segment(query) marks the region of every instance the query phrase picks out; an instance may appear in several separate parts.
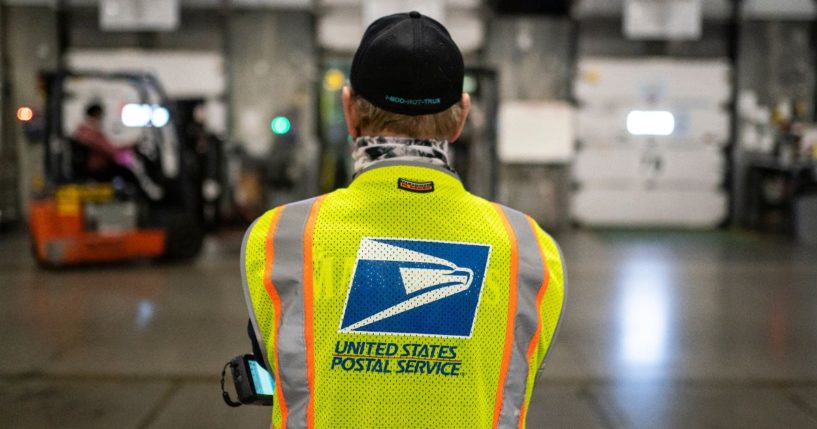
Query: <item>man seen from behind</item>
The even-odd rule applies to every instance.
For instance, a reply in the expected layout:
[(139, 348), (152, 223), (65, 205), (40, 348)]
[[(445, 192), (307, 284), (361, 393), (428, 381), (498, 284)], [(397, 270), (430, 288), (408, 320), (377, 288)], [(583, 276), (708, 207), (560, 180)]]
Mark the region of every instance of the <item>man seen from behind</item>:
[(367, 28), (352, 64), (350, 85), (343, 90), (343, 104), (348, 130), (353, 139), (355, 175), (349, 186), (325, 195), (275, 208), (258, 218), (248, 230), (242, 249), (242, 272), (253, 332), (263, 361), (274, 376), (276, 387), (271, 424), (276, 428), (524, 428), (534, 382), (551, 347), (563, 307), (565, 288), (563, 262), (556, 243), (528, 215), (469, 194), (449, 164), (447, 146), (460, 136), (470, 108), (470, 96), (462, 93), (464, 70), (462, 55), (446, 29), (433, 19), (413, 12), (382, 17)]

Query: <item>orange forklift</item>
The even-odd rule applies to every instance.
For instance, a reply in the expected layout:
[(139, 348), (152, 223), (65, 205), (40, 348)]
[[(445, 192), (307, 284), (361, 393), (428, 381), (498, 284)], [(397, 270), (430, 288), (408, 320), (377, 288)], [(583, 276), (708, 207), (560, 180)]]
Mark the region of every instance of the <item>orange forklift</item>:
[[(46, 102), (44, 137), (45, 184), (30, 203), (29, 224), (33, 256), (42, 267), (59, 267), (147, 258), (167, 260), (185, 260), (194, 258), (200, 252), (204, 235), (199, 215), (195, 210), (193, 182), (186, 176), (188, 158), (184, 151), (169, 101), (157, 79), (146, 73), (59, 72), (41, 76)], [(83, 172), (89, 149), (72, 138), (72, 133), (83, 116), (84, 107), (88, 102), (103, 103), (109, 113), (104, 129), (120, 139), (126, 138), (134, 143), (133, 159), (124, 175), (116, 175), (108, 181), (96, 181)]]

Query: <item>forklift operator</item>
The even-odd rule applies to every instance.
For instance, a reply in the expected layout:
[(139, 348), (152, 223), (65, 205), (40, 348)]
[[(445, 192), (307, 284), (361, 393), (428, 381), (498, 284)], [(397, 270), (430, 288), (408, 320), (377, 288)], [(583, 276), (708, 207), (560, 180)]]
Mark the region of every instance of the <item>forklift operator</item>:
[(534, 383), (551, 345), (562, 312), (565, 286), (562, 259), (556, 243), (527, 215), (468, 193), (451, 166), (446, 146), (460, 137), (470, 106), (470, 95), (463, 93), (464, 65), (460, 50), (442, 24), (415, 11), (383, 17), (368, 27), (351, 64), (351, 85), (344, 88), (342, 100), (356, 171), (350, 186), (322, 196), (277, 207), (258, 218), (246, 233), (241, 253), (243, 282), (257, 357), (274, 375), (273, 428), (375, 428), (379, 427), (524, 428)]
[(85, 118), (74, 132), (73, 139), (86, 149), (87, 154), (84, 167), (86, 176), (99, 181), (107, 181), (116, 176), (129, 176), (127, 169), (132, 165), (134, 157), (132, 149), (128, 147), (124, 147), (113, 144), (104, 133), (103, 129), (104, 109), (100, 103), (91, 103), (86, 108)]

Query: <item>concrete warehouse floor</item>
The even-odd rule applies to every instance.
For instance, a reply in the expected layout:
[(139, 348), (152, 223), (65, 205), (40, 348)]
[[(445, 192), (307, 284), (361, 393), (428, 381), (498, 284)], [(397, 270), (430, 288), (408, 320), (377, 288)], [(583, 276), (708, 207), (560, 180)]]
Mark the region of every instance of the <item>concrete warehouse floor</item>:
[[(553, 352), (536, 388), (528, 426), (532, 428), (817, 428), (817, 248), (802, 247), (781, 239), (733, 233), (584, 232), (560, 236), (570, 276), (567, 313)], [(240, 287), (238, 256), (240, 232), (209, 238), (203, 257), (191, 265), (158, 265), (143, 263), (53, 271), (38, 270), (28, 253), (28, 240), (22, 233), (0, 236), (0, 428), (100, 428), (269, 427), (269, 408), (251, 407), (232, 409), (222, 404), (218, 383), (221, 367), (230, 357), (250, 350), (245, 331), (247, 315)]]

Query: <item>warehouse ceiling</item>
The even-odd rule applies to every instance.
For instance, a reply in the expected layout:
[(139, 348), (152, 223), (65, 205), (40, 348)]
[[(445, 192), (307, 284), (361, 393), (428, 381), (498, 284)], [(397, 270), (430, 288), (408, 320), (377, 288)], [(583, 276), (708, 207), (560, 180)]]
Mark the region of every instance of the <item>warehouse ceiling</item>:
[[(367, 0), (179, 0), (182, 6), (188, 8), (211, 8), (220, 7), (228, 3), (233, 7), (244, 9), (250, 8), (269, 9), (312, 9), (318, 7), (358, 7)], [(815, 4), (812, 0), (742, 0), (744, 17), (752, 19), (783, 19), (800, 20), (813, 18), (817, 12)], [(613, 17), (620, 16), (626, 2), (632, 0), (574, 0), (576, 16), (581, 18), (590, 17)], [(670, 0), (680, 2), (690, 2), (701, 1), (704, 17), (711, 19), (725, 19), (729, 17), (734, 0)], [(0, 0), (4, 5), (21, 6), (55, 6), (60, 0)], [(448, 7), (461, 8), (472, 8), (486, 2), (483, 0), (438, 0)], [(72, 6), (97, 6), (101, 0), (61, 0)], [(423, 3), (437, 3), (433, 0), (414, 0)], [(412, 0), (408, 0), (404, 2), (408, 8), (412, 5)]]

